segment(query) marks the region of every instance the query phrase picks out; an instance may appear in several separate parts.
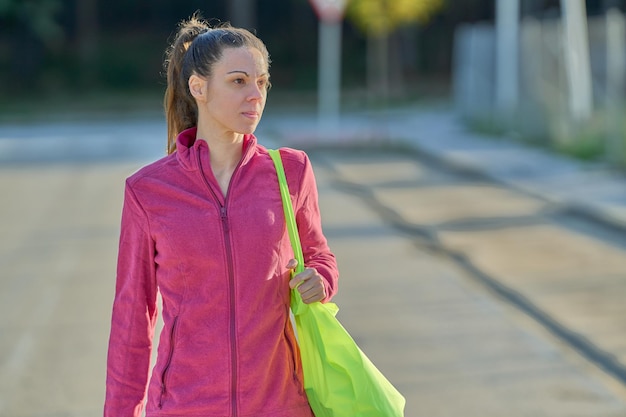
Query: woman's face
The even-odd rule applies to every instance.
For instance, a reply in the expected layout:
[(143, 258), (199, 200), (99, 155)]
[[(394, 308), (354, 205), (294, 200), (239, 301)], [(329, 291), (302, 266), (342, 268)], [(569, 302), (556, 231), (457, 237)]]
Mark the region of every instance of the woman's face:
[(268, 64), (260, 51), (254, 48), (240, 47), (236, 48), (226, 48), (220, 60), (213, 65), (212, 74), (207, 81), (207, 101), (199, 104), (199, 122), (203, 122), (210, 129), (216, 129), (215, 133), (227, 133), (249, 134), (254, 132), (261, 118), (265, 105), (269, 80)]

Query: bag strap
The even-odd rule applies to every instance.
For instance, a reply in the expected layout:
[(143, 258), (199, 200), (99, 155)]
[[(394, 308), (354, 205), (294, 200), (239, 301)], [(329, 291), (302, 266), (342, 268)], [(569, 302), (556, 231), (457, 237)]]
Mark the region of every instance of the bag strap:
[(281, 157), (279, 150), (268, 150), (269, 154), (273, 161), (275, 166), (278, 178), (286, 223), (291, 243), (295, 258), (298, 262), (295, 272), (297, 273), (304, 271), (304, 263), (302, 250), (292, 203), (290, 196), (287, 182)]

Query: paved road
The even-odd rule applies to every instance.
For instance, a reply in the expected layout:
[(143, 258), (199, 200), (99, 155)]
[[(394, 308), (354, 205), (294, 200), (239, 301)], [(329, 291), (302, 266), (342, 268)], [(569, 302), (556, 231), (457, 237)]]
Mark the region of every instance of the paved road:
[[(349, 309), (346, 325), (377, 347), (374, 353), (380, 363), (397, 373), (401, 387), (409, 396), (408, 416), (526, 416), (616, 416), (625, 413), (623, 370), (625, 341), (626, 245), (613, 234), (552, 213), (548, 203), (489, 183), (440, 170), (406, 154), (365, 153), (351, 156), (336, 151), (319, 154), (334, 186), (326, 211), (341, 213), (340, 224), (354, 222), (361, 210), (369, 212), (368, 224), (379, 224), (388, 234), (339, 238), (329, 231), (340, 257), (346, 257), (342, 287), (350, 299), (342, 304)], [(352, 298), (360, 293), (367, 297), (367, 302)], [(371, 324), (376, 323), (381, 330), (371, 331)], [(368, 310), (368, 302), (379, 308)], [(361, 290), (361, 278), (368, 280)], [(349, 206), (361, 209), (338, 210)]]
[[(408, 398), (406, 416), (547, 416), (614, 417), (626, 415), (626, 387), (614, 371), (625, 361), (626, 343), (623, 300), (626, 268), (623, 240), (611, 232), (555, 212), (548, 202), (473, 178), (462, 177), (404, 153), (365, 152), (350, 155), (336, 150), (311, 152), (318, 179), (325, 229), (341, 267), (340, 318), (372, 360)], [(0, 417), (96, 416), (101, 414), (106, 350), (123, 179), (142, 164), (159, 154), (161, 124), (150, 121), (126, 123), (115, 127), (107, 123), (66, 126), (58, 132), (54, 126), (0, 128), (0, 189), (5, 198), (0, 208)], [(72, 157), (49, 155), (45, 150), (74, 149)], [(92, 141), (90, 130), (105, 135)], [(578, 338), (587, 345), (576, 346)], [(10, 154), (20, 162), (11, 162)]]

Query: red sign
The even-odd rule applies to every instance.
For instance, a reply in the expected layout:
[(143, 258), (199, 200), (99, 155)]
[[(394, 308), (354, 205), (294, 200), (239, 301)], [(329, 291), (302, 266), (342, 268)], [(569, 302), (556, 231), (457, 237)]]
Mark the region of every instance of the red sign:
[(332, 22), (342, 21), (344, 13), (347, 4), (347, 0), (309, 0), (317, 14), (320, 20)]

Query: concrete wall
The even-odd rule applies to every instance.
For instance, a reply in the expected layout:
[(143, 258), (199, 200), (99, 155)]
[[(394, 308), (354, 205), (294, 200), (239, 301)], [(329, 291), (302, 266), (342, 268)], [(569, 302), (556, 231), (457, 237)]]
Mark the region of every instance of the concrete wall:
[[(568, 101), (568, 89), (565, 64), (563, 33), (561, 21), (557, 19), (539, 21), (533, 18), (527, 18), (520, 24), (519, 43), (519, 103), (513, 117), (501, 114), (495, 103), (495, 29), (493, 24), (483, 23), (460, 26), (455, 33), (453, 62), (453, 95), (457, 111), (468, 120), (489, 123), (492, 128), (504, 131), (515, 131), (525, 136), (542, 140), (556, 140), (569, 134)], [(594, 107), (601, 111), (605, 105), (606, 91), (606, 21), (604, 17), (588, 18), (589, 45), (594, 99)]]

